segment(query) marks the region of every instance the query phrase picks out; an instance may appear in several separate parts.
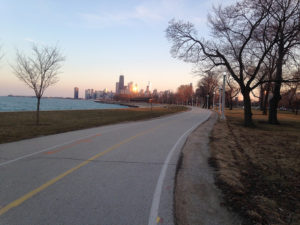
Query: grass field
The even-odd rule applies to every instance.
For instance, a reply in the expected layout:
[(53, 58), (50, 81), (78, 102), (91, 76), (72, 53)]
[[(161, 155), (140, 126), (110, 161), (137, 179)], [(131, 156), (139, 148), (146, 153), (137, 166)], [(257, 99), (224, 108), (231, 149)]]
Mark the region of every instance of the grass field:
[(152, 111), (148, 108), (135, 108), (125, 109), (103, 110), (92, 110), (70, 111), (44, 111), (40, 112), (40, 126), (35, 125), (35, 112), (0, 112), (0, 143), (15, 141), (34, 137), (65, 132), (70, 131), (87, 128), (128, 121), (134, 121), (158, 117), (161, 116), (186, 110), (187, 108), (179, 106), (173, 106), (171, 107), (160, 108), (154, 107)]
[(243, 110), (226, 111), (227, 120), (217, 122), (211, 135), (211, 142), (212, 156), (210, 162), (216, 169), (216, 178), (217, 184), (224, 194), (225, 204), (232, 208), (242, 216), (244, 224), (294, 224), (292, 225), (300, 224), (300, 115), (296, 115), (286, 112), (280, 113), (279, 118), (281, 125), (271, 125), (267, 124), (267, 116), (263, 116), (260, 111), (254, 111), (253, 116), (255, 124), (255, 128), (247, 128), (243, 126)]

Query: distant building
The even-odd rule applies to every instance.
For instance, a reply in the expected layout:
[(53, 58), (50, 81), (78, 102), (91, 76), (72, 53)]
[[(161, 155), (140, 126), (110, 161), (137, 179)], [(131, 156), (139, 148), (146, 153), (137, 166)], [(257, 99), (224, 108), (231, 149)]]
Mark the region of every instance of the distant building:
[(90, 92), (88, 88), (86, 91), (85, 89), (85, 99), (89, 99), (90, 95)]
[(120, 75), (119, 80), (119, 91), (125, 90), (124, 89), (124, 75)]
[(129, 93), (133, 93), (133, 86), (134, 88), (133, 82), (128, 83), (128, 84), (127, 88), (128, 86), (128, 91)]
[(116, 82), (116, 89), (115, 93), (118, 94), (119, 94), (119, 82)]
[(94, 99), (99, 99), (103, 97), (103, 93), (105, 92), (102, 91), (94, 91)]
[(74, 99), (78, 99), (79, 97), (79, 89), (80, 88), (76, 87), (74, 89)]
[(144, 94), (146, 95), (144, 96), (150, 96), (151, 94), (151, 84), (149, 81), (147, 87), (146, 85), (146, 90)]
[(148, 89), (151, 94), (152, 91), (152, 85), (150, 81), (148, 83)]
[(85, 92), (85, 99), (92, 99), (94, 96), (94, 90), (92, 89), (86, 89)]
[(119, 94), (124, 95), (125, 94), (129, 94), (128, 91), (128, 87), (126, 86), (124, 86), (122, 90), (121, 88), (119, 91)]

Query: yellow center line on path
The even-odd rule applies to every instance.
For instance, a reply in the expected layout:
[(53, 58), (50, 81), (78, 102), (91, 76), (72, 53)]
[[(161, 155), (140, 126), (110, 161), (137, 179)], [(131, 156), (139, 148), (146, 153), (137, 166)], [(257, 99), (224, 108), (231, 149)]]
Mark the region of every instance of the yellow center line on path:
[(2, 208), (0, 208), (0, 216), (4, 214), (11, 209), (16, 207), (20, 205), (24, 202), (47, 188), (65, 177), (70, 174), (84, 166), (96, 159), (116, 149), (120, 146), (129, 142), (140, 136), (144, 135), (151, 132), (156, 129), (173, 122), (174, 121), (170, 121), (170, 122), (165, 123), (145, 131), (137, 134), (118, 143), (110, 147), (104, 151), (100, 153), (97, 154), (76, 166), (70, 169), (56, 177), (50, 180), (39, 187), (31, 191), (19, 198), (10, 203)]

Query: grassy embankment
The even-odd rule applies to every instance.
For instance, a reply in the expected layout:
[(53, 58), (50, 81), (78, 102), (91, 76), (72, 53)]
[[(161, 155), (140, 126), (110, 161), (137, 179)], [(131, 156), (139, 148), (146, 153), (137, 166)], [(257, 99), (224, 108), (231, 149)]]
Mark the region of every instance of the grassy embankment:
[(125, 109), (103, 110), (54, 111), (44, 111), (40, 112), (40, 126), (35, 125), (35, 112), (10, 112), (8, 113), (4, 112), (0, 113), (0, 143), (3, 143), (40, 136), (59, 133), (76, 130), (117, 123), (127, 121), (134, 121), (158, 117), (161, 116), (186, 110), (188, 108), (177, 106), (161, 108), (153, 107), (152, 113), (149, 108), (133, 108)]
[(217, 184), (224, 194), (225, 203), (239, 213), (244, 219), (244, 224), (285, 224), (300, 224), (300, 115), (297, 116), (287, 112), (280, 112), (279, 117), (281, 125), (271, 125), (267, 124), (267, 116), (263, 116), (260, 111), (254, 111), (255, 128), (247, 128), (243, 126), (243, 110), (226, 111), (227, 120), (217, 122), (211, 135), (211, 141), (212, 157), (210, 161), (213, 166), (216, 167), (216, 178)]

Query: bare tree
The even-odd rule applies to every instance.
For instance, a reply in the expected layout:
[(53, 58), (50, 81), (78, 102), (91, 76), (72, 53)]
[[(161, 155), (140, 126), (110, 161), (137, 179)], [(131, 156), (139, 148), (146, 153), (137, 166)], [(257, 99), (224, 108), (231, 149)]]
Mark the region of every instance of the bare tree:
[(188, 102), (192, 100), (192, 97), (194, 93), (193, 92), (193, 87), (190, 85), (181, 85), (177, 90), (177, 94), (178, 100), (186, 104), (188, 104)]
[(270, 93), (271, 92), (273, 91), (273, 85), (272, 81), (276, 80), (275, 79), (274, 77), (276, 69), (277, 55), (277, 51), (275, 46), (268, 54), (266, 57), (266, 59), (263, 66), (262, 67), (261, 72), (265, 78), (265, 83), (262, 83), (261, 86), (261, 90), (262, 92), (260, 97), (262, 98), (260, 100), (262, 104), (261, 110), (263, 111), (263, 115), (267, 115), (267, 112)]
[(292, 109), (292, 111), (297, 113), (298, 107), (299, 109), (298, 101), (298, 97), (299, 93), (298, 92), (300, 85), (300, 69), (299, 67), (298, 70), (291, 72), (290, 76), (295, 80), (299, 80), (298, 82), (295, 82), (285, 83), (283, 87), (283, 92), (281, 100), (279, 104), (282, 105), (287, 108)]
[(45, 91), (49, 86), (53, 85), (58, 82), (58, 78), (59, 70), (61, 69), (62, 63), (65, 59), (61, 54), (57, 47), (48, 47), (50, 46), (38, 47), (37, 45), (33, 45), (32, 48), (33, 54), (31, 57), (23, 54), (17, 51), (16, 56), (16, 64), (12, 66), (15, 75), (29, 87), (34, 90), (37, 99), (36, 122), (38, 126), (39, 122), (40, 101)]
[(272, 25), (268, 29), (270, 33), (274, 32), (278, 34), (278, 39), (276, 44), (277, 50), (276, 52), (277, 56), (275, 78), (273, 96), (270, 101), (269, 118), (269, 123), (274, 124), (278, 124), (277, 113), (278, 104), (281, 98), (280, 91), (282, 85), (283, 79), (283, 68), (285, 64), (289, 58), (294, 58), (295, 53), (295, 49), (299, 49), (300, 45), (300, 0), (267, 0), (272, 3), (268, 9), (270, 17), (270, 21)]
[[(291, 89), (300, 82), (299, 71), (299, 56), (294, 52), (290, 53), (288, 58), (286, 56), (281, 69), (282, 71), (280, 82), (281, 84), (279, 85), (277, 77), (278, 57), (278, 47), (276, 46), (268, 55), (265, 63), (262, 69), (261, 68), (261, 73), (265, 73), (266, 75), (264, 83), (261, 84), (261, 94), (260, 99), (262, 106), (263, 115), (267, 115), (267, 107), (269, 103), (272, 99), (274, 95), (280, 86), (280, 91), (286, 93), (286, 90), (281, 90), (282, 84), (285, 87), (291, 87)], [(269, 110), (276, 115), (274, 115), (277, 119), (277, 106), (275, 113), (273, 107)], [(273, 123), (269, 121), (269, 123), (274, 124), (279, 123)], [(275, 88), (277, 85), (277, 89)], [(280, 98), (281, 100), (281, 95)]]
[[(203, 104), (203, 108), (210, 107), (212, 104), (214, 93), (217, 89), (219, 85), (219, 76), (217, 72), (213, 71), (207, 71), (205, 72), (200, 74), (201, 78), (198, 83), (198, 89), (196, 93), (198, 98), (202, 99)], [(207, 100), (207, 95), (208, 97), (208, 101)], [(208, 107), (207, 104), (207, 102), (208, 103)]]
[(166, 31), (168, 39), (173, 42), (171, 52), (173, 56), (183, 60), (200, 64), (210, 70), (215, 67), (221, 66), (226, 69), (233, 78), (238, 84), (240, 88), (244, 103), (244, 122), (245, 126), (253, 126), (250, 94), (252, 90), (259, 86), (264, 80), (263, 76), (258, 79), (256, 79), (266, 56), (272, 49), (277, 39), (277, 32), (270, 34), (267, 29), (270, 26), (268, 17), (271, 4), (266, 0), (244, 0), (232, 5), (224, 8), (220, 7), (214, 9), (214, 16), (209, 17), (213, 38), (210, 42), (203, 39), (198, 38), (196, 28), (190, 23), (185, 23), (181, 21), (170, 21), (169, 25)]

